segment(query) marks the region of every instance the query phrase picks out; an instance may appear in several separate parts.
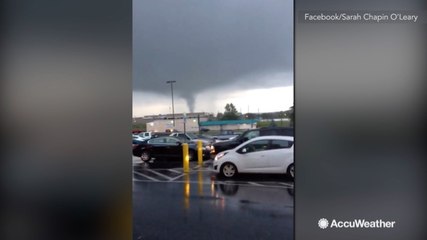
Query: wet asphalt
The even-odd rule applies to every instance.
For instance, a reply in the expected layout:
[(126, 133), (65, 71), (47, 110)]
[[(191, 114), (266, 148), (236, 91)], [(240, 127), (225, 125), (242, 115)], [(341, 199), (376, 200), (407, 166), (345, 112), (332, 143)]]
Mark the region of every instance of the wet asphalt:
[(282, 175), (251, 174), (241, 175), (231, 180), (222, 178), (212, 171), (211, 161), (206, 161), (201, 167), (194, 162), (190, 163), (190, 172), (184, 174), (181, 163), (157, 163), (143, 166), (138, 160), (134, 159), (133, 186), (133, 239), (224, 239), (293, 239), (294, 190), (293, 181)]

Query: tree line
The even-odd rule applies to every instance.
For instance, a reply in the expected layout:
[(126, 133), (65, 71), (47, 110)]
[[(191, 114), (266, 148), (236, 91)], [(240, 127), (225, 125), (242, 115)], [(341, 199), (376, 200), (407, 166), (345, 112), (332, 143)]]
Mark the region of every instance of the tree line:
[(289, 110), (269, 113), (249, 113), (243, 114), (238, 112), (234, 104), (232, 103), (227, 103), (224, 108), (226, 110), (222, 113), (217, 113), (216, 119), (219, 120), (230, 120), (251, 119), (256, 119), (260, 118), (265, 119), (278, 119), (289, 118), (291, 123), (291, 126), (293, 126), (294, 120), (294, 106), (290, 107)]

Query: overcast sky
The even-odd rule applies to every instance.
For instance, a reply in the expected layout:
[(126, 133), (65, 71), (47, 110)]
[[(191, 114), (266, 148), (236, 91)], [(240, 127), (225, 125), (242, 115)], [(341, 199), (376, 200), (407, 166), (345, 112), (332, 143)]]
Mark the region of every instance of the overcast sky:
[(133, 115), (137, 117), (146, 115), (171, 113), (171, 90), (166, 81), (175, 80), (174, 89), (175, 113), (204, 111), (216, 113), (223, 112), (226, 103), (233, 103), (240, 112), (263, 112), (287, 110), (293, 103), (293, 0), (134, 0), (133, 47), (134, 54), (133, 65), (134, 90), (133, 95)]

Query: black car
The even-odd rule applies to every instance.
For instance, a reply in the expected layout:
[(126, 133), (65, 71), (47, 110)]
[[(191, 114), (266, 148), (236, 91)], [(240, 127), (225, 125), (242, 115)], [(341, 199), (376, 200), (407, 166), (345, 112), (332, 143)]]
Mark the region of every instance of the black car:
[(199, 137), (198, 135), (191, 133), (177, 133), (179, 132), (170, 134), (170, 136), (179, 138), (180, 139), (181, 139), (192, 142), (196, 142), (199, 140), (201, 140), (204, 144), (209, 145), (211, 145), (214, 141), (214, 139), (213, 138)]
[[(141, 158), (145, 162), (153, 159), (157, 160), (176, 161), (182, 161), (183, 150), (182, 143), (185, 143), (185, 141), (181, 139), (175, 137), (167, 136), (162, 137), (154, 138), (145, 141), (137, 145), (133, 149), (133, 155)], [(189, 148), (189, 157), (190, 161), (197, 159), (197, 145), (195, 142), (187, 141)], [(203, 145), (203, 159), (210, 159), (210, 152), (211, 150), (209, 146)]]
[(214, 137), (215, 141), (216, 142), (231, 140), (233, 138), (238, 137), (236, 136), (240, 135), (239, 133), (229, 132), (224, 132), (226, 133), (220, 133), (219, 135), (215, 135)]
[(283, 136), (294, 136), (294, 130), (293, 128), (283, 127), (263, 127), (265, 128), (251, 129), (244, 132), (240, 135), (230, 140), (218, 142), (213, 144), (213, 149), (215, 153), (217, 153), (234, 148), (246, 141), (255, 137), (264, 136), (278, 135)]

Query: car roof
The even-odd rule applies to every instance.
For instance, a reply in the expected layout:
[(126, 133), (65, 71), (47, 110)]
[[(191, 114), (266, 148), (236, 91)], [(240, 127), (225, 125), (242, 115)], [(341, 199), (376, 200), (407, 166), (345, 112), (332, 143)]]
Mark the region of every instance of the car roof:
[(160, 136), (158, 137), (157, 137), (149, 139), (150, 140), (156, 139), (160, 139), (161, 137), (161, 139), (166, 138), (170, 138), (178, 140), (182, 141), (180, 140), (182, 139), (172, 136)]
[(251, 142), (257, 140), (283, 140), (294, 141), (294, 137), (288, 136), (281, 136), (277, 135), (274, 135), (270, 136), (262, 136), (253, 138), (246, 142), (247, 144), (247, 142)]
[(144, 142), (149, 143), (147, 144), (152, 144), (153, 142), (153, 140), (163, 139), (167, 138), (165, 139), (174, 139), (182, 143), (190, 143), (188, 142), (184, 139), (176, 138), (178, 137), (168, 136), (159, 136), (161, 137), (157, 137), (145, 140)]

